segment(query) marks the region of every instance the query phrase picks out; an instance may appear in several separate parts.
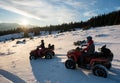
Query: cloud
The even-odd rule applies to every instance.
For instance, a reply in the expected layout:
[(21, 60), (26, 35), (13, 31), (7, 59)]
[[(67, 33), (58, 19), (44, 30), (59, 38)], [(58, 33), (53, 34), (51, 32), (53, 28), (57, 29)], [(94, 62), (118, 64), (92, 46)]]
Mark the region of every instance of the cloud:
[(19, 7), (15, 6), (16, 5), (12, 3), (12, 4), (8, 1), (10, 0), (6, 0), (4, 3), (4, 1), (0, 1), (1, 5), (0, 3), (0, 8), (13, 12), (24, 16), (36, 19), (40, 20), (40, 18), (32, 14), (30, 14), (30, 13), (23, 10), (19, 9)]
[(46, 22), (52, 23), (53, 21), (57, 23), (69, 22), (72, 21), (79, 20), (78, 18), (79, 16), (79, 18), (83, 16), (82, 14), (83, 12), (84, 14), (84, 16), (89, 17), (91, 15), (96, 15), (95, 13), (90, 11), (91, 12), (88, 12), (84, 13), (86, 11), (90, 10), (90, 6), (95, 4), (96, 3), (95, 0), (90, 0), (90, 2), (92, 3), (88, 4), (89, 2), (82, 1), (82, 2), (78, 0), (64, 0), (66, 1), (60, 0), (0, 0), (0, 8), (16, 13), (27, 17), (35, 19), (40, 21), (44, 22), (48, 21)]
[(120, 6), (115, 8), (117, 9), (115, 10), (120, 10)]
[(96, 0), (92, 0), (90, 4), (91, 6), (94, 5), (95, 5), (99, 2)]
[(87, 17), (97, 16), (96, 15), (98, 14), (94, 13), (94, 11), (88, 11), (83, 14), (83, 15)]

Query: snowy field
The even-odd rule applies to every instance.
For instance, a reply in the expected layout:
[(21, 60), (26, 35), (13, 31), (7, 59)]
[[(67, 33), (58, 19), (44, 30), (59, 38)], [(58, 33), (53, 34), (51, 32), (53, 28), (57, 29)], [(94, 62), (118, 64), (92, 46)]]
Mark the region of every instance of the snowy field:
[[(13, 41), (7, 41), (6, 43), (0, 42), (0, 83), (108, 83), (120, 83), (120, 25), (117, 25), (113, 26), (99, 27), (94, 29), (92, 28), (88, 30), (84, 31), (79, 29), (79, 30), (57, 34), (48, 35), (44, 36), (36, 37), (35, 36), (33, 40), (27, 39), (26, 38), (26, 43), (16, 44), (16, 41), (21, 41), (24, 39), (17, 39)], [(114, 54), (114, 59), (112, 63), (112, 67), (110, 71), (108, 73), (108, 78), (103, 78), (94, 76), (90, 70), (89, 70), (78, 68), (75, 70), (66, 69), (64, 65), (66, 59), (67, 59), (66, 55), (67, 51), (71, 49), (76, 48), (77, 47), (73, 45), (73, 41), (74, 42), (78, 40), (83, 40), (90, 35), (92, 36), (95, 43), (96, 49), (96, 51), (98, 51), (97, 49), (105, 44), (107, 45), (107, 47), (111, 49)], [(40, 45), (40, 41), (43, 39), (44, 39), (46, 48), (49, 43), (50, 43), (55, 45), (55, 51), (56, 55), (53, 59), (49, 60), (43, 59), (39, 59), (30, 61), (29, 59), (29, 55), (30, 51), (36, 48), (36, 46)]]

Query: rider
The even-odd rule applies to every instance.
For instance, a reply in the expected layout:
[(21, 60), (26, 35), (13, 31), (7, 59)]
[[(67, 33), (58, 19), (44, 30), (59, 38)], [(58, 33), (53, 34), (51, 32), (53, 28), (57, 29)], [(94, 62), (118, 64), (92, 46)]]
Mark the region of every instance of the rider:
[(41, 43), (40, 48), (44, 49), (45, 48), (44, 41), (45, 40), (41, 40)]
[(87, 39), (87, 44), (81, 46), (85, 46), (87, 47), (83, 49), (83, 51), (82, 55), (80, 55), (79, 59), (81, 64), (83, 64), (84, 58), (86, 56), (90, 56), (95, 52), (95, 48), (94, 41), (93, 41), (91, 36), (86, 37)]
[[(37, 51), (39, 56), (40, 56), (42, 51), (43, 51), (44, 48), (45, 50), (44, 40), (41, 40), (41, 43), (39, 47), (38, 47), (38, 51)], [(42, 49), (39, 50), (40, 47)]]
[(82, 50), (87, 54), (91, 54), (90, 55), (94, 53), (95, 52), (95, 48), (94, 41), (93, 41), (91, 36), (88, 36), (87, 39), (87, 44), (82, 46), (86, 46), (87, 47)]

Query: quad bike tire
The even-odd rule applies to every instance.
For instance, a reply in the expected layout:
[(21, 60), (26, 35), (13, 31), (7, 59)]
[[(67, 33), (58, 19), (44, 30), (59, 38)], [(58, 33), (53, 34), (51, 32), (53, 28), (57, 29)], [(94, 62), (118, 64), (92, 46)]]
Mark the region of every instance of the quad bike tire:
[(102, 65), (95, 65), (92, 70), (93, 75), (101, 77), (107, 78), (107, 74), (108, 75), (106, 67)]
[(65, 66), (68, 70), (69, 69), (76, 69), (76, 64), (72, 59), (68, 59), (67, 61), (66, 59)]
[(34, 54), (30, 53), (29, 59), (32, 60), (34, 59), (35, 61), (37, 59)]
[(56, 53), (52, 52), (52, 56), (55, 56), (55, 54)]
[(52, 59), (52, 56), (54, 56), (50, 53), (48, 53), (45, 55), (45, 59)]
[(106, 67), (109, 71), (112, 66), (112, 64), (110, 63), (106, 65)]

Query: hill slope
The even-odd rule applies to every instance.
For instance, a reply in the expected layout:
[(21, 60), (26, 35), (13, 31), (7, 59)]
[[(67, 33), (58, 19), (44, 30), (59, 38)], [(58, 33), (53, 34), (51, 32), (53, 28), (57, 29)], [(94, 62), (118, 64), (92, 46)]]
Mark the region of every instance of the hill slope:
[[(114, 83), (119, 83), (120, 79), (120, 55), (119, 57), (120, 51), (120, 36), (119, 38), (120, 34), (120, 25), (116, 25), (118, 26), (109, 26), (98, 28), (86, 30), (87, 31), (80, 30), (58, 34), (47, 35), (47, 36), (36, 37), (32, 40), (28, 39), (26, 39), (27, 41), (26, 43), (16, 44), (17, 43), (15, 42), (19, 40), (11, 41), (8, 41), (5, 43), (0, 42), (0, 81), (10, 83), (10, 82), (21, 83), (26, 83), (24, 82), (31, 83), (107, 83), (105, 82)], [(110, 48), (114, 54), (114, 59), (112, 63), (113, 66), (109, 72), (109, 75), (107, 79), (94, 76), (91, 72), (91, 71), (79, 68), (78, 68), (75, 70), (70, 70), (65, 68), (64, 63), (67, 58), (65, 55), (66, 55), (67, 51), (71, 49), (75, 48), (77, 47), (73, 45), (73, 41), (74, 42), (78, 40), (82, 40), (84, 39), (89, 35), (93, 36), (96, 48), (96, 51), (98, 51), (97, 49), (103, 45), (106, 44), (108, 48)], [(29, 55), (30, 51), (40, 44), (40, 40), (43, 39), (44, 39), (46, 47), (49, 43), (54, 44), (55, 44), (55, 49), (56, 57), (50, 60), (41, 59), (29, 61)]]

